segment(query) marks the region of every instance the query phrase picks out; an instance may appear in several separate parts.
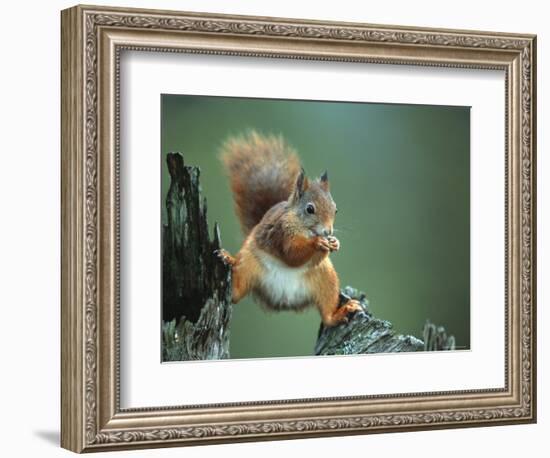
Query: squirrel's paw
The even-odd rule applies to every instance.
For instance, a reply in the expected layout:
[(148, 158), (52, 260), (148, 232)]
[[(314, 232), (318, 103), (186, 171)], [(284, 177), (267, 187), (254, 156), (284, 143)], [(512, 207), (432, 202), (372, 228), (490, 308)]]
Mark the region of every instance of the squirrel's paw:
[(225, 249), (218, 249), (220, 250), (215, 250), (214, 253), (224, 264), (231, 266), (233, 266), (236, 262), (235, 258), (228, 253)]
[(330, 249), (330, 251), (334, 252), (339, 250), (340, 248), (340, 243), (338, 239), (336, 237), (332, 236), (328, 236), (327, 239)]
[(341, 318), (340, 322), (344, 323), (348, 323), (350, 318), (349, 314), (350, 315), (354, 315), (356, 312), (363, 311), (363, 309), (361, 305), (358, 301), (354, 299), (350, 299), (348, 302), (341, 306), (339, 310)]
[(354, 315), (355, 313), (364, 311), (359, 301), (354, 299), (350, 299), (344, 304), (334, 310), (332, 314), (328, 315), (323, 318), (323, 324), (328, 327), (335, 326), (340, 324), (344, 324), (349, 322), (350, 317)]
[(347, 313), (355, 312), (359, 311), (363, 311), (363, 308), (359, 301), (358, 301), (354, 299), (351, 299), (341, 307), (345, 307)]
[(315, 240), (315, 245), (317, 249), (323, 252), (330, 252), (331, 248), (330, 243), (327, 238), (322, 237), (318, 236)]

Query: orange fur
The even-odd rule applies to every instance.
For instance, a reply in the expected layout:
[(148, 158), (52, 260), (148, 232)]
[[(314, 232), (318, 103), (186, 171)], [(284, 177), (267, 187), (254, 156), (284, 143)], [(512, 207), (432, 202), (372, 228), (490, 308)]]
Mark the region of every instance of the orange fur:
[(236, 212), (240, 220), (242, 229), (245, 235), (249, 233), (255, 225), (259, 223), (265, 213), (274, 205), (288, 198), (292, 190), (295, 179), (300, 170), (300, 162), (293, 148), (286, 144), (281, 136), (270, 135), (264, 136), (252, 130), (241, 136), (227, 139), (221, 147), (221, 158), (230, 180), (230, 185), (234, 196)]
[(311, 260), (317, 251), (317, 247), (315, 243), (315, 239), (305, 237), (301, 235), (299, 235), (286, 238), (283, 242), (283, 249), (285, 255), (284, 260), (290, 267), (299, 267)]

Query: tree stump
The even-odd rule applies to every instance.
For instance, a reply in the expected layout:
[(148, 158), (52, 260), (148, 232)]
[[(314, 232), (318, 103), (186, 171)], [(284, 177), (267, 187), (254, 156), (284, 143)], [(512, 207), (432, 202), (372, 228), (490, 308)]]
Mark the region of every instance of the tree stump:
[(185, 166), (181, 153), (168, 153), (167, 164), (171, 180), (170, 186), (166, 199), (167, 221), (163, 231), (163, 269), (162, 278), (163, 298), (163, 361), (215, 359), (229, 358), (229, 325), (232, 311), (231, 298), (231, 270), (213, 252), (221, 247), (219, 226), (215, 224), (213, 241), (210, 238), (208, 226), (206, 201), (201, 201), (200, 179), (200, 170), (196, 167)]

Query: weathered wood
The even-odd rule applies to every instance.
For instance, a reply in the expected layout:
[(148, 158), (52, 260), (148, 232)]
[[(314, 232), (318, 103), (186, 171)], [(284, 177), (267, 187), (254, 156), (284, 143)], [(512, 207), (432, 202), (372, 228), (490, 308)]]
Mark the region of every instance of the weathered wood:
[(163, 293), (163, 361), (198, 359), (223, 359), (229, 357), (229, 325), (232, 311), (231, 298), (231, 276), (230, 269), (213, 252), (221, 248), (220, 232), (217, 223), (214, 229), (214, 239), (210, 239), (207, 220), (206, 200), (201, 202), (200, 179), (200, 170), (196, 167), (185, 166), (181, 153), (168, 153), (167, 158), (167, 166), (172, 181), (166, 198), (167, 222), (163, 231), (163, 273), (162, 277)]
[(424, 350), (429, 351), (451, 350), (455, 350), (456, 347), (455, 342), (455, 336), (447, 334), (445, 328), (441, 326), (437, 326), (429, 321), (427, 321), (423, 330), (424, 346)]
[(348, 317), (349, 321), (334, 327), (325, 327), (321, 324), (316, 345), (314, 349), (314, 355), (343, 355), (373, 353), (402, 352), (409, 352), (420, 351), (424, 349), (424, 343), (419, 339), (413, 336), (398, 335), (393, 331), (391, 322), (374, 318), (368, 309), (368, 302), (364, 294), (355, 289), (348, 286), (342, 290), (340, 297), (342, 304), (351, 298), (358, 300), (361, 304), (364, 310)]
[(194, 323), (184, 317), (176, 323), (176, 319), (163, 323), (163, 361), (211, 360), (224, 359), (229, 359), (229, 327), (232, 309), (230, 303), (226, 302), (222, 304), (215, 298), (209, 298), (203, 308), (198, 320)]

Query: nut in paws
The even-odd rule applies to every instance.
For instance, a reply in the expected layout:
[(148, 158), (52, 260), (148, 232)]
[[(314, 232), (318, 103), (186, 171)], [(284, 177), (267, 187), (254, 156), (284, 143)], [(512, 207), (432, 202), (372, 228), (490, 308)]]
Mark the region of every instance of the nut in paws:
[(338, 251), (340, 248), (340, 244), (339, 240), (336, 237), (332, 236), (328, 236), (327, 239), (329, 245), (330, 251)]
[(318, 249), (322, 251), (327, 252), (331, 251), (330, 244), (328, 240), (328, 239), (322, 237), (318, 237), (316, 241), (316, 245)]

